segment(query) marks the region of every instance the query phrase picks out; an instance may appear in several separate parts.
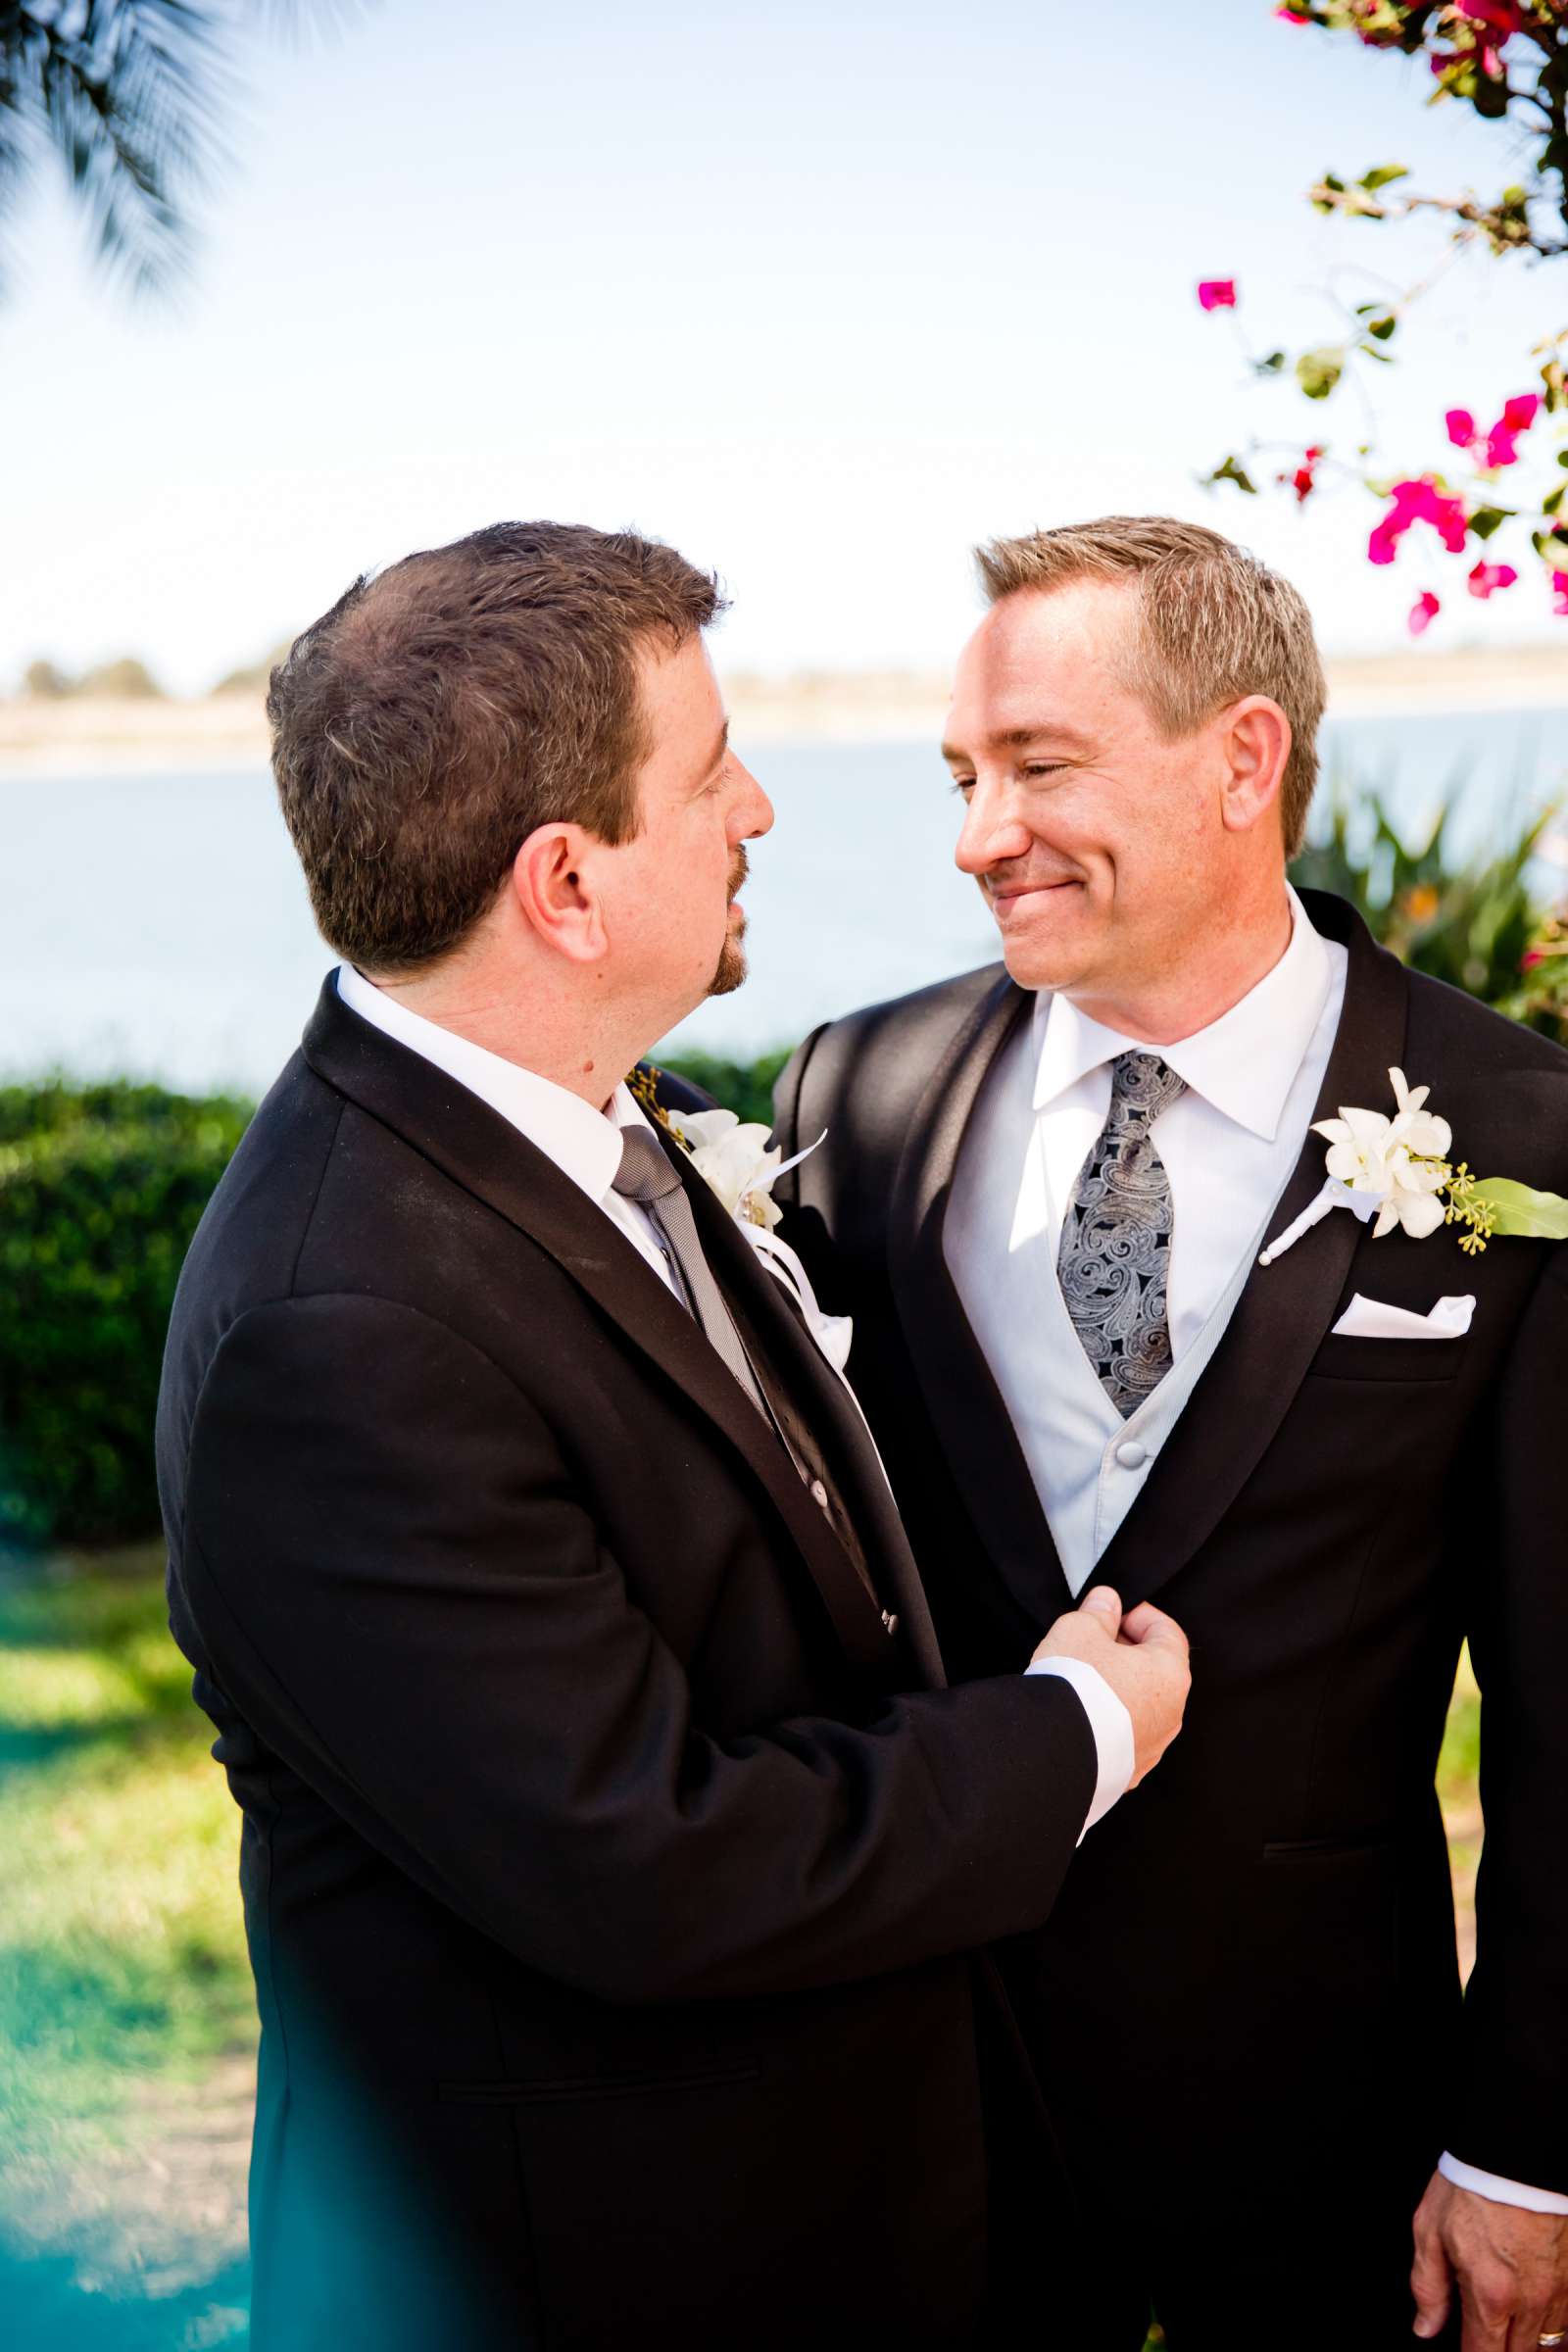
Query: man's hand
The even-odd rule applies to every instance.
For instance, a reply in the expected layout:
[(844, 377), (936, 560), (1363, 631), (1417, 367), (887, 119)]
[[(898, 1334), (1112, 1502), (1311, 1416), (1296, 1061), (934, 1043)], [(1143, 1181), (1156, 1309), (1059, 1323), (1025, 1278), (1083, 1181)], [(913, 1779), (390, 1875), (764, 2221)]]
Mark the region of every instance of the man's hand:
[(1074, 1657), (1094, 1666), (1129, 1710), (1134, 1734), (1135, 1767), (1130, 1787), (1134, 1787), (1154, 1767), (1180, 1729), (1191, 1681), (1187, 1639), (1173, 1619), (1147, 1602), (1123, 1615), (1119, 1597), (1110, 1588), (1097, 1587), (1087, 1592), (1077, 1609), (1058, 1618), (1035, 1650), (1033, 1663), (1054, 1656)]
[(1417, 2306), (1414, 2335), (1430, 2339), (1441, 2334), (1456, 2288), (1462, 2311), (1461, 2352), (1536, 2352), (1540, 2338), (1568, 2327), (1568, 2216), (1540, 2213), (1498, 2202), (1458, 2186), (1435, 2173), (1414, 2218), (1415, 2256), (1410, 2284)]

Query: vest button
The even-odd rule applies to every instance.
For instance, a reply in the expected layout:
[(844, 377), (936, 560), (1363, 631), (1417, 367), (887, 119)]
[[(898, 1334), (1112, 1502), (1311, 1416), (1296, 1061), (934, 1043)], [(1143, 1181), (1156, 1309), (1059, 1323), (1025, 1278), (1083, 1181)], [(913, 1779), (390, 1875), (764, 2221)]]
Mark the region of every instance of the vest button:
[(1128, 1470), (1136, 1470), (1144, 1466), (1149, 1457), (1147, 1447), (1137, 1441), (1126, 1440), (1116, 1446), (1114, 1457), (1118, 1464)]
[(811, 1483), (808, 1491), (814, 1502), (824, 1510), (829, 1508), (829, 1496), (824, 1483), (819, 1479), (814, 1479)]

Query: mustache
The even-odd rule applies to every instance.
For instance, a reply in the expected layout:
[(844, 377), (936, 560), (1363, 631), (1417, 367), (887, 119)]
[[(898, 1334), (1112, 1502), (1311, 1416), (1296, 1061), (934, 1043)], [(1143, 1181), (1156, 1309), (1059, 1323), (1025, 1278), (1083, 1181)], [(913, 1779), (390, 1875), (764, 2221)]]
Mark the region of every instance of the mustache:
[(733, 902), (746, 881), (750, 870), (746, 848), (742, 846), (736, 850), (731, 868), (727, 894), (728, 900)]

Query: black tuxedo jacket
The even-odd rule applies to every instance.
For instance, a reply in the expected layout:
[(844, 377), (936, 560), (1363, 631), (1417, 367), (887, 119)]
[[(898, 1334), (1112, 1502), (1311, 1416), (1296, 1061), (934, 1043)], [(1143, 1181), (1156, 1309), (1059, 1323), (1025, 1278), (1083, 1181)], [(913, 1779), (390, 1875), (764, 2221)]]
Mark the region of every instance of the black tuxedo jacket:
[[(1023, 1968), (1040, 1999), (1031, 2031), (1046, 2091), (1087, 2179), (1190, 2245), (1240, 2209), (1278, 2240), (1293, 2180), (1370, 2212), (1390, 2200), (1403, 2272), (1409, 2209), (1442, 2146), (1490, 2171), (1563, 2191), (1568, 2180), (1568, 1247), (1502, 1239), (1472, 1260), (1449, 1228), (1419, 1244), (1336, 1211), (1269, 1269), (1253, 1268), (1225, 1336), (1097, 1573), (1130, 1603), (1155, 1596), (1190, 1632), (1195, 1682), (1185, 1729), (1161, 1766), (1090, 1835), (1060, 1902)], [(1069, 1600), (1051, 1535), (992, 1376), (945, 1266), (942, 1226), (967, 1118), (999, 1052), (1033, 1002), (996, 966), (839, 1022), (808, 1039), (779, 1085), (777, 1138), (787, 1153), (828, 1129), (827, 1141), (777, 1193), (826, 1306), (856, 1317), (850, 1372), (887, 1463), (955, 1678), (993, 1672)], [(1346, 1104), (1393, 1109), (1390, 1065), (1426, 1084), (1471, 1168), (1568, 1193), (1568, 1054), (1447, 988), (1402, 970), (1340, 901), (1307, 893), (1312, 920), (1349, 949), (1347, 1000), (1317, 1116)], [(1484, 1692), (1486, 1846), (1480, 1885), (1480, 1955), (1461, 2017), (1444, 1837), (1432, 1784), (1461, 1638), (1468, 1635)], [(1468, 1337), (1419, 1344), (1331, 1334), (1354, 1291), (1424, 1313), (1446, 1292), (1477, 1297)], [(1302, 1208), (1323, 1182), (1324, 1142), (1308, 1135), (1275, 1229)]]
[(857, 1414), (747, 1242), (683, 1165), (704, 1246), (760, 1366), (820, 1449), (848, 1544), (689, 1316), (611, 1222), (491, 1108), (345, 1008), (329, 980), (303, 1045), (257, 1114), (191, 1248), (170, 1332), (159, 1438), (173, 1621), (243, 1814), (242, 1885), (264, 2034), (252, 2186), (256, 2352), (516, 2352), (516, 2347), (796, 2347), (832, 2312), (863, 2342), (967, 2343), (985, 2264), (985, 2169), (967, 1949), (1044, 1919), (1073, 1852), (1097, 1770), (1089, 1725), (1069, 1688), (1019, 1674), (1026, 1645), (989, 1682), (948, 1690), (904, 1535)]

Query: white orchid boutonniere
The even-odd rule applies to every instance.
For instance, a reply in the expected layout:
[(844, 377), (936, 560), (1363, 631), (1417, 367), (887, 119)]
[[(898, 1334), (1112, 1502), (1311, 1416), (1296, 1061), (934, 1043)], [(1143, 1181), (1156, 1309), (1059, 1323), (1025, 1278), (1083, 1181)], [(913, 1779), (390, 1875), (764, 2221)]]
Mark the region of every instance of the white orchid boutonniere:
[(719, 1108), (694, 1113), (671, 1109), (664, 1114), (668, 1129), (689, 1152), (694, 1170), (707, 1181), (731, 1216), (743, 1223), (769, 1231), (781, 1221), (781, 1212), (770, 1198), (770, 1187), (783, 1168), (782, 1150), (768, 1148), (769, 1130), (760, 1123), (742, 1122), (732, 1110)]
[(1260, 1264), (1269, 1265), (1335, 1206), (1348, 1206), (1364, 1222), (1372, 1222), (1374, 1240), (1398, 1227), (1413, 1239), (1425, 1239), (1445, 1224), (1461, 1225), (1460, 1248), (1478, 1255), (1494, 1236), (1568, 1240), (1568, 1199), (1504, 1178), (1477, 1179), (1464, 1161), (1454, 1166), (1449, 1157), (1452, 1141), (1449, 1123), (1426, 1109), (1429, 1087), (1410, 1088), (1401, 1070), (1390, 1069), (1396, 1114), (1342, 1106), (1339, 1117), (1316, 1122), (1313, 1131), (1329, 1142), (1324, 1187), (1304, 1211), (1261, 1252)]
[(769, 1129), (758, 1122), (742, 1122), (734, 1111), (722, 1108), (693, 1113), (664, 1107), (657, 1099), (657, 1072), (639, 1070), (627, 1081), (639, 1105), (688, 1152), (695, 1172), (704, 1178), (772, 1274), (795, 1300), (809, 1333), (835, 1371), (842, 1377), (853, 1341), (853, 1318), (824, 1314), (799, 1254), (774, 1232), (783, 1214), (771, 1199), (771, 1184), (815, 1152), (825, 1135), (786, 1161), (780, 1149), (768, 1145)]

